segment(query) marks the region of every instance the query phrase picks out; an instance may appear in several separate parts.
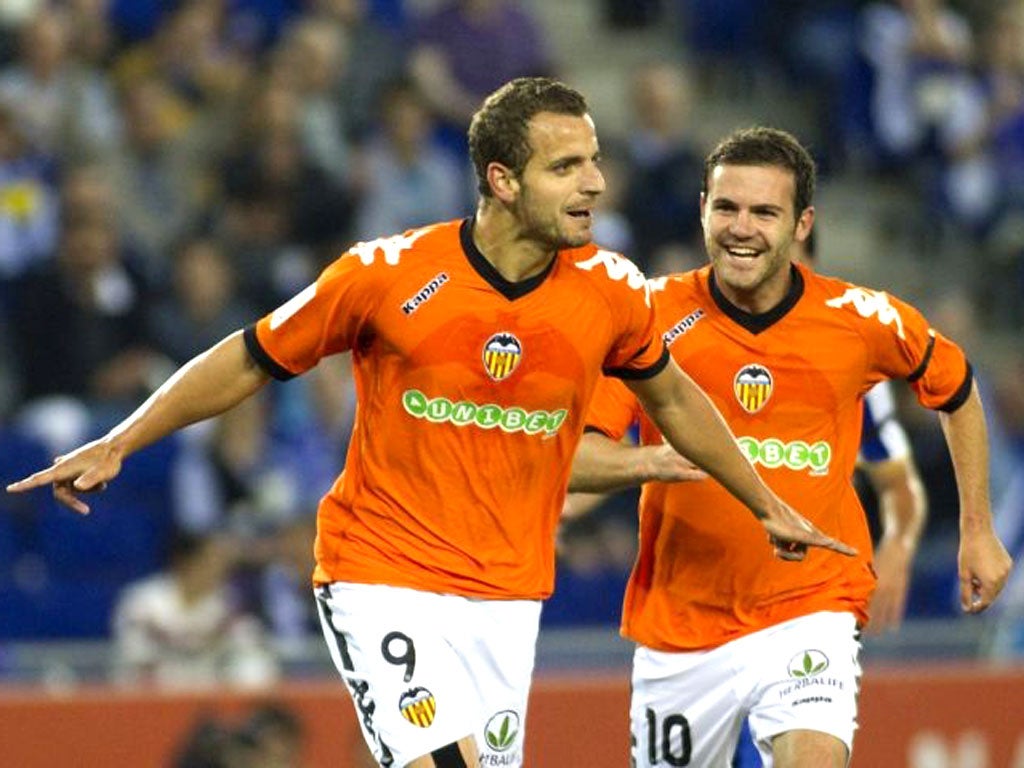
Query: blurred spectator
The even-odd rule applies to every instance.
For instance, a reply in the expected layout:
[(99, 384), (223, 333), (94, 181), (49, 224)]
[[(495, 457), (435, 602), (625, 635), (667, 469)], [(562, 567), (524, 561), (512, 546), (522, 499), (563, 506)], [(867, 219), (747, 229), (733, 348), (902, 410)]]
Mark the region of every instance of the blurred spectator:
[(304, 153), (310, 163), (340, 186), (347, 185), (351, 171), (352, 152), (347, 140), (338, 95), (341, 76), (349, 67), (349, 38), (329, 20), (312, 17), (298, 21), (290, 27), (274, 53), (272, 82), (290, 93), (294, 101), (294, 117)]
[[(6, 286), (8, 282), (47, 258), (51, 258), (56, 247), (58, 234), (58, 194), (56, 188), (54, 156), (35, 151), (16, 116), (16, 106), (0, 103), (0, 286)], [(0, 306), (4, 305), (6, 290), (0, 287)]]
[(629, 89), (631, 125), (626, 138), (629, 166), (629, 180), (623, 208), (637, 240), (631, 257), (643, 266), (647, 266), (657, 250), (673, 244), (688, 247), (699, 237), (699, 202), (703, 169), (702, 154), (694, 144), (689, 129), (693, 98), (689, 73), (681, 63), (661, 62), (642, 66), (633, 73)]
[(218, 222), (229, 252), (234, 256), (243, 291), (257, 303), (260, 311), (271, 309), (312, 280), (321, 261), (334, 257), (349, 234), (353, 204), (348, 191), (315, 165), (306, 152), (296, 117), (299, 111), (295, 93), (273, 81), (261, 82), (250, 96), (232, 148), (220, 170), (226, 205)]
[[(25, 275), (18, 283), (12, 299), (12, 334), (22, 395), (27, 404), (21, 416), (33, 424), (33, 431), (61, 453), (63, 439), (76, 441), (85, 436), (62, 435), (68, 425), (67, 408), (80, 412), (75, 421), (87, 426), (99, 408), (117, 411), (147, 393), (166, 369), (146, 338), (143, 312), (145, 299), (139, 280), (129, 271), (119, 251), (116, 227), (108, 216), (67, 214), (56, 259)], [(50, 405), (61, 408), (52, 412)]]
[(246, 686), (266, 685), (278, 677), (277, 663), (267, 643), (264, 631), (256, 618), (240, 611), (234, 602), (229, 577), (237, 556), (231, 544), (219, 538), (181, 532), (172, 541), (168, 570), (127, 586), (118, 600), (113, 621), (115, 652), (115, 680), (128, 684), (150, 684), (166, 688), (210, 687), (219, 684)]
[(121, 101), (125, 139), (110, 167), (124, 238), (139, 259), (150, 283), (161, 284), (169, 272), (169, 250), (172, 244), (197, 223), (206, 195), (208, 184), (200, 171), (198, 150), (187, 143), (191, 117), (174, 98), (164, 82), (153, 77), (131, 80), (122, 87)]
[(409, 65), (411, 74), (430, 105), (440, 117), (445, 141), (461, 153), (465, 142), (465, 132), (472, 114), (484, 97), (507, 81), (522, 76), (551, 75), (553, 68), (539, 23), (523, 4), (511, 0), (447, 0), (440, 8), (421, 19), (415, 26)]
[(894, 2), (873, 2), (862, 10), (861, 48), (873, 70), (872, 122), (876, 140), (885, 160), (905, 164), (929, 150), (929, 142), (940, 141), (955, 115), (953, 108), (959, 90), (967, 85), (967, 67), (973, 47), (971, 30), (966, 20), (941, 0), (898, 0)]
[(347, 52), (337, 87), (337, 93), (347, 138), (353, 141), (362, 141), (368, 138), (374, 124), (379, 96), (385, 85), (399, 77), (405, 70), (405, 50), (395, 29), (390, 28), (379, 20), (380, 14), (371, 14), (371, 6), (380, 6), (380, 0), (310, 0), (312, 11), (317, 18), (324, 19), (334, 24), (338, 35), (344, 39)]
[(148, 321), (151, 336), (164, 354), (178, 367), (233, 332), (252, 322), (258, 312), (236, 293), (236, 277), (231, 262), (218, 241), (202, 236), (195, 236), (181, 240), (173, 256), (172, 293), (149, 310)]
[(399, 232), (435, 221), (446, 221), (469, 213), (463, 204), (464, 182), (459, 164), (450, 154), (432, 141), (434, 121), (415, 86), (406, 80), (391, 84), (381, 95), (377, 135), (362, 152), (355, 230), (355, 238), (370, 240), (390, 232)]
[(174, 94), (193, 109), (222, 110), (231, 105), (246, 82), (252, 69), (251, 52), (234, 43), (225, 32), (227, 4), (216, 0), (184, 0), (175, 5), (172, 11), (163, 16), (153, 38), (142, 40), (118, 58), (115, 67), (118, 79), (123, 82), (146, 77), (155, 77), (164, 81)]
[(27, 132), (41, 151), (56, 153), (68, 160), (112, 152), (118, 136), (117, 113), (108, 83), (103, 74), (70, 57), (68, 18), (62, 11), (43, 8), (21, 30), (18, 59), (0, 72), (0, 100), (17, 106), (17, 115)]

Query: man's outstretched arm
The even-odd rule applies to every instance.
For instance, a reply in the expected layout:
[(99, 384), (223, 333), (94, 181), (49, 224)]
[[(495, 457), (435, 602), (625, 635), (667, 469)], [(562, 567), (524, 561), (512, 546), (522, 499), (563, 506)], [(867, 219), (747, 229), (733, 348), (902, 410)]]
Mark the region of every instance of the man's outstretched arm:
[(7, 486), (7, 492), (22, 492), (53, 483), (57, 500), (80, 514), (87, 514), (90, 508), (79, 498), (79, 494), (100, 490), (119, 473), (122, 461), (132, 453), (183, 427), (226, 411), (260, 389), (270, 379), (250, 356), (240, 330), (198, 356), (177, 371), (133, 413), (104, 436), (56, 459), (50, 467)]

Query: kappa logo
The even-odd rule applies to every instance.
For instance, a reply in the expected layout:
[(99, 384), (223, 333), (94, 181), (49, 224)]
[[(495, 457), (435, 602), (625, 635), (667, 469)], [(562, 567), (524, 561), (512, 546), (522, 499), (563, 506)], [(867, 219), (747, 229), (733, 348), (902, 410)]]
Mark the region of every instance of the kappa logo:
[(404, 718), (412, 724), (422, 728), (428, 728), (434, 722), (437, 706), (434, 696), (427, 688), (418, 687), (409, 690), (402, 695), (399, 702), (400, 711)]
[(858, 287), (849, 287), (842, 296), (825, 302), (827, 306), (834, 308), (842, 308), (850, 303), (861, 317), (868, 318), (874, 315), (882, 325), (894, 325), (900, 340), (905, 338), (902, 318), (898, 310), (890, 304), (888, 295), (883, 292), (873, 291)]
[(432, 298), (439, 290), (443, 285), (449, 281), (449, 277), (447, 273), (441, 272), (434, 277), (413, 296), (404, 302), (401, 307), (403, 313), (408, 316), (415, 312), (421, 305)]
[(500, 381), (508, 377), (517, 367), (522, 357), (523, 351), (522, 343), (510, 332), (501, 332), (490, 337), (484, 345), (483, 356), (484, 367), (490, 377), (496, 381)]
[(487, 745), (496, 752), (504, 752), (514, 745), (520, 730), (520, 718), (517, 712), (510, 710), (505, 710), (497, 713), (491, 717), (485, 726), (484, 733)]
[(798, 678), (806, 678), (815, 676), (825, 671), (829, 665), (829, 659), (823, 652), (813, 649), (809, 649), (795, 655), (788, 664), (788, 670), (791, 677)]
[(684, 317), (669, 329), (663, 333), (663, 340), (666, 346), (670, 346), (681, 336), (691, 329), (701, 318), (705, 316), (705, 312), (702, 308), (698, 308)]
[(749, 364), (740, 369), (734, 380), (734, 393), (741, 406), (749, 413), (756, 413), (762, 409), (770, 398), (773, 390), (773, 378), (770, 372), (765, 366), (758, 364)]

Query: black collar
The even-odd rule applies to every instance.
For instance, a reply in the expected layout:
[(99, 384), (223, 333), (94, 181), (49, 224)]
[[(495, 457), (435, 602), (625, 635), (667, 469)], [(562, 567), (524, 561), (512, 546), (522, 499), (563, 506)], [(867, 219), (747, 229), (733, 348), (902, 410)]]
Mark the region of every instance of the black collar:
[(753, 334), (757, 334), (767, 329), (780, 320), (791, 310), (803, 295), (805, 287), (805, 283), (802, 274), (796, 267), (791, 265), (791, 272), (792, 278), (790, 287), (785, 297), (774, 307), (766, 312), (759, 314), (751, 314), (737, 307), (728, 300), (717, 285), (714, 274), (713, 269), (709, 271), (708, 284), (711, 295), (718, 307), (733, 321)]
[(467, 217), (460, 226), (460, 241), (464, 252), (471, 266), (485, 281), (508, 300), (514, 300), (522, 297), (539, 287), (551, 271), (557, 261), (557, 257), (539, 274), (523, 280), (515, 282), (510, 281), (503, 277), (492, 264), (488, 261), (475, 245), (472, 234), (475, 221), (475, 217)]

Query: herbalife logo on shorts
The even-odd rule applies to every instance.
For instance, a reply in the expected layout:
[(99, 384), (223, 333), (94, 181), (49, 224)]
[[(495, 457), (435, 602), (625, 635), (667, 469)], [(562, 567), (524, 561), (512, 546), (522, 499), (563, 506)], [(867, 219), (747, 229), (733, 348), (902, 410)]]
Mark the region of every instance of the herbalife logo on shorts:
[(798, 654), (791, 659), (788, 666), (789, 673), (791, 677), (800, 678), (812, 677), (819, 674), (827, 669), (829, 665), (829, 661), (826, 655), (818, 650), (810, 649)]
[(430, 398), (420, 391), (412, 389), (404, 392), (402, 396), (402, 405), (406, 412), (415, 418), (422, 419), (435, 423), (450, 423), (458, 427), (473, 426), (484, 429), (498, 428), (507, 433), (523, 432), (528, 435), (541, 434), (547, 438), (556, 434), (566, 419), (568, 412), (565, 408), (554, 411), (539, 410), (529, 411), (516, 406), (504, 407), (494, 404), (479, 404), (464, 400), (455, 402), (445, 397)]
[(485, 726), (484, 733), (486, 742), (490, 749), (499, 752), (504, 752), (514, 745), (520, 729), (520, 717), (514, 710), (506, 710), (497, 713), (491, 717)]

